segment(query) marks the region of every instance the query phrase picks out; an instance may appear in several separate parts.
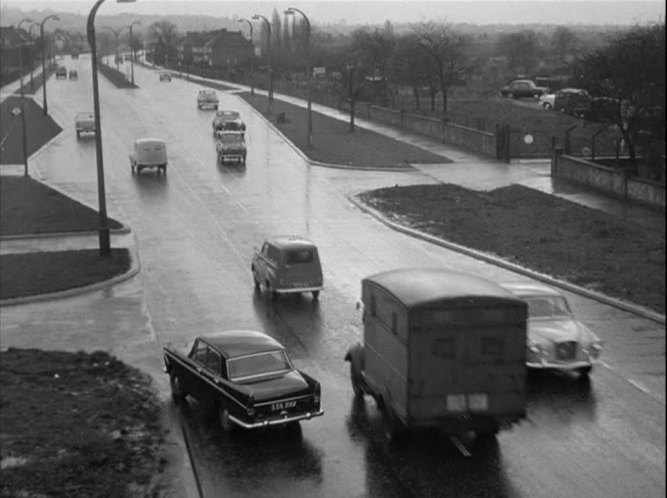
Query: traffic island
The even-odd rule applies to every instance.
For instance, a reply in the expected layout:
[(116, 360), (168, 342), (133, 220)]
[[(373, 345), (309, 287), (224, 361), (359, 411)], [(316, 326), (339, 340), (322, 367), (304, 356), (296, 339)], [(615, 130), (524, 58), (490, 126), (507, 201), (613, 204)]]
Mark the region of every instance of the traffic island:
[[(22, 142), (22, 117), (18, 112), (21, 108), (21, 97), (10, 95), (0, 105), (0, 129), (2, 129), (2, 136), (0, 140), (0, 164), (23, 164), (24, 160)], [(62, 129), (49, 115), (44, 116), (41, 108), (32, 98), (24, 98), (26, 127), (26, 147), (28, 157), (39, 149), (60, 133)]]
[[(41, 72), (33, 77), (33, 82), (31, 86), (29, 76), (25, 77), (24, 75), (24, 84), (22, 88), (25, 95), (34, 95), (37, 91), (41, 89), (44, 81), (44, 74), (45, 73)], [(46, 68), (46, 79), (48, 79), (55, 71), (58, 65), (51, 65)], [(14, 92), (15, 95), (21, 95), (21, 87)]]
[(2, 496), (161, 496), (171, 459), (167, 450), (166, 433), (161, 404), (149, 376), (127, 365), (105, 352), (69, 352), (11, 348), (0, 353), (0, 406), (0, 437), (3, 442), (0, 448), (2, 475)]
[(134, 84), (128, 80), (124, 73), (121, 72), (112, 67), (102, 63), (99, 63), (98, 66), (99, 72), (110, 82), (117, 88), (125, 89), (129, 88), (134, 89), (140, 88), (135, 84)]
[(519, 185), (515, 185), (485, 192), (474, 191), (459, 186), (444, 184), (384, 188), (362, 193), (359, 197), (362, 202), (381, 212), (391, 221), (437, 238), (487, 254), (495, 255), (504, 260), (624, 301), (637, 304), (664, 314), (665, 306), (665, 232), (646, 228), (606, 213)]
[(307, 109), (274, 98), (271, 114), (267, 112), (268, 97), (241, 91), (238, 95), (259, 112), (276, 125), (286, 138), (306, 155), (310, 160), (325, 164), (356, 168), (389, 169), (401, 170), (410, 169), (412, 163), (437, 164), (452, 163), (449, 159), (426, 151), (418, 147), (393, 139), (372, 131), (357, 126), (352, 134), (349, 130), (349, 122), (335, 119), (314, 111), (312, 112), (313, 140), (313, 148), (308, 147), (307, 131)]

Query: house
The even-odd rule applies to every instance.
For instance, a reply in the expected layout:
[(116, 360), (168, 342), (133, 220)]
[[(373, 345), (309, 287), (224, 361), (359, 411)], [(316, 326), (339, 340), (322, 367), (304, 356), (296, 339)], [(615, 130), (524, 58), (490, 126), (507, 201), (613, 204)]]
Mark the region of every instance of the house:
[(225, 29), (207, 32), (188, 32), (178, 46), (179, 60), (186, 64), (200, 64), (204, 66), (212, 66), (219, 67), (245, 65), (253, 54), (253, 47), (251, 42), (246, 39), (240, 31), (229, 31)]
[(28, 52), (29, 48), (25, 46), (28, 39), (28, 32), (24, 29), (17, 30), (14, 26), (2, 26), (0, 29), (0, 57), (2, 60), (2, 67), (19, 66), (19, 57), (21, 44), (23, 44), (23, 61), (26, 65), (28, 58)]

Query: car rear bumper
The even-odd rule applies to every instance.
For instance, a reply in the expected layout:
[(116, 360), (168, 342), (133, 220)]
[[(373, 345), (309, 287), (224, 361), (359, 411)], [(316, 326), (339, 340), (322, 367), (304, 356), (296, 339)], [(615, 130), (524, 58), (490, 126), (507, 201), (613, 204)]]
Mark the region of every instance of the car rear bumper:
[(302, 420), (307, 420), (324, 415), (324, 411), (320, 410), (321, 411), (304, 413), (297, 415), (276, 419), (271, 419), (253, 423), (249, 423), (242, 421), (231, 415), (230, 416), (231, 421), (243, 428), (248, 429), (252, 429), (285, 424), (295, 422)]
[(312, 287), (308, 287), (288, 288), (280, 288), (274, 289), (275, 293), (282, 294), (297, 293), (308, 292), (319, 291), (323, 290), (323, 286), (316, 286)]

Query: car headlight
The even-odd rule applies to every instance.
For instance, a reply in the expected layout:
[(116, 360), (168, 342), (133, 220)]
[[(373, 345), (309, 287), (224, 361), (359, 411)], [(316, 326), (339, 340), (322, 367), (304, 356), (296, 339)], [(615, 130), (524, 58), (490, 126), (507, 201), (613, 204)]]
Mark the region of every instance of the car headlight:
[(603, 348), (602, 344), (598, 342), (591, 344), (589, 351), (589, 355), (594, 358), (600, 357), (599, 356)]
[(539, 354), (542, 350), (542, 349), (539, 344), (535, 343), (529, 343), (528, 345), (528, 349), (531, 353), (535, 354)]
[(466, 396), (462, 394), (451, 394), (447, 396), (446, 401), (447, 411), (457, 412), (466, 411)]
[(252, 416), (256, 413), (255, 412), (254, 408), (250, 407), (247, 407), (246, 411), (248, 416)]

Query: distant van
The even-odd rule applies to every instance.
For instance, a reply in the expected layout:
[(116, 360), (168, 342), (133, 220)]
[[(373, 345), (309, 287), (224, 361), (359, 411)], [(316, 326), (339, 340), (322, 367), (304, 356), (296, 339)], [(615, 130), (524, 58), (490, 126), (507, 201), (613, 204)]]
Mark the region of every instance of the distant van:
[(140, 173), (144, 168), (157, 168), (159, 172), (166, 173), (167, 165), (167, 155), (165, 142), (163, 140), (154, 138), (141, 138), (134, 141), (130, 157), (130, 161), (132, 172)]

